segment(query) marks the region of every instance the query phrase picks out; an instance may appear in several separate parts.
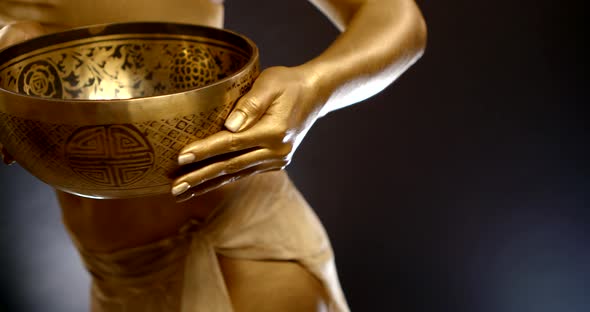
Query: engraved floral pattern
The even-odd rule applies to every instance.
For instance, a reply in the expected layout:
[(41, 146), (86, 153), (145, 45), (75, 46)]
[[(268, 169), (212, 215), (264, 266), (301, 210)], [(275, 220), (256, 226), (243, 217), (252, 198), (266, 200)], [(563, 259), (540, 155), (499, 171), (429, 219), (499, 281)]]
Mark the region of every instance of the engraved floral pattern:
[(19, 91), (29, 95), (50, 98), (62, 98), (62, 85), (56, 69), (49, 63), (45, 61), (37, 61), (31, 63), (24, 67), (19, 78)]
[(0, 70), (0, 87), (17, 92), (34, 96), (71, 99), (120, 99), (167, 94), (204, 86), (229, 76), (244, 66), (248, 60), (247, 56), (229, 47), (198, 41), (166, 39), (153, 40), (137, 38), (90, 43), (73, 47), (65, 46), (40, 55), (34, 55)]

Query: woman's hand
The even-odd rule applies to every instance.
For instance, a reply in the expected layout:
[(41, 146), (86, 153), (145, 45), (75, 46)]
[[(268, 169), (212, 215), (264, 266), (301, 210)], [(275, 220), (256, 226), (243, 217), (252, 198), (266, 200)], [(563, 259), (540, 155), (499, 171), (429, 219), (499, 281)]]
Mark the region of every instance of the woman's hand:
[(315, 75), (305, 71), (301, 68), (271, 67), (261, 73), (253, 85), (251, 90), (240, 99), (226, 121), (224, 130), (188, 145), (179, 153), (179, 164), (196, 169), (176, 179), (173, 184), (172, 194), (177, 196), (183, 194), (177, 199), (184, 200), (209, 191), (239, 179), (263, 172), (282, 169), (288, 165), (298, 145), (317, 118), (322, 105), (325, 101), (315, 84)]
[[(29, 39), (39, 36), (45, 33), (44, 29), (39, 23), (33, 22), (14, 22), (0, 28), (0, 50), (5, 48), (9, 46), (20, 42)], [(0, 142), (0, 157), (5, 164), (10, 164), (14, 163), (14, 159), (3, 146)]]

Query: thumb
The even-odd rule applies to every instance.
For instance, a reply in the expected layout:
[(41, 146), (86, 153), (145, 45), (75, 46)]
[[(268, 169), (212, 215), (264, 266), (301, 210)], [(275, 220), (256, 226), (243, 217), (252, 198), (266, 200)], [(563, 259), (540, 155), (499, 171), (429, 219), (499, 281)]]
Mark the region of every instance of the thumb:
[(37, 22), (27, 21), (23, 21), (17, 22), (10, 23), (0, 29), (0, 49), (4, 48), (35, 37), (45, 34), (46, 32), (43, 26)]
[(232, 111), (226, 120), (225, 127), (232, 132), (242, 131), (249, 128), (265, 114), (268, 108), (278, 95), (278, 90), (267, 85), (262, 74), (254, 83), (250, 91), (240, 98)]

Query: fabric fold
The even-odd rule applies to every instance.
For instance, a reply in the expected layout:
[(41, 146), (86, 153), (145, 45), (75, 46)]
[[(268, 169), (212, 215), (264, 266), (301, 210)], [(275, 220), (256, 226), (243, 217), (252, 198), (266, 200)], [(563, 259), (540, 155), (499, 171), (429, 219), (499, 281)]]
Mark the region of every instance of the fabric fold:
[(207, 238), (197, 234), (193, 238), (185, 267), (185, 276), (181, 304), (181, 312), (198, 312), (202, 311), (219, 312), (228, 312), (233, 311), (230, 298), (225, 284), (216, 253), (213, 246)]

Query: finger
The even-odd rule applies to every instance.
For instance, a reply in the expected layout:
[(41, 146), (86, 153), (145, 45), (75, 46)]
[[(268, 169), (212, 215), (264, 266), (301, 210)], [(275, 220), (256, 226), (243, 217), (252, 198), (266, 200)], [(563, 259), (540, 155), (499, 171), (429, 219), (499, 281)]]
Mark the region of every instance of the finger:
[(223, 186), (241, 179), (266, 172), (282, 170), (285, 166), (282, 162), (270, 162), (243, 170), (237, 173), (216, 178), (208, 181), (177, 196), (176, 200), (178, 203), (186, 201), (194, 197), (199, 196)]
[(0, 29), (0, 49), (4, 48), (29, 39), (45, 34), (45, 30), (42, 25), (36, 22), (16, 22), (7, 25)]
[(270, 132), (262, 127), (249, 129), (251, 130), (247, 132), (241, 132), (235, 133), (227, 131), (220, 131), (203, 139), (192, 142), (182, 149), (179, 154), (178, 161), (180, 166), (200, 161), (212, 157), (232, 152), (244, 150), (257, 147), (267, 147), (263, 143), (269, 140)]
[(277, 161), (274, 153), (268, 149), (258, 149), (232, 158), (225, 161), (216, 162), (205, 166), (199, 169), (184, 175), (180, 177), (173, 182), (172, 193), (174, 195), (178, 195), (186, 191), (190, 188), (198, 185), (215, 178), (226, 175), (236, 173), (251, 167), (266, 163), (266, 162)]
[(10, 165), (14, 163), (15, 161), (14, 159), (3, 146), (0, 142), (0, 158), (2, 158), (2, 162), (7, 165)]
[(264, 78), (264, 74), (262, 74), (254, 83), (251, 89), (243, 96), (239, 99), (234, 108), (226, 120), (225, 127), (232, 132), (242, 131), (249, 128), (258, 120), (262, 117), (272, 103), (279, 95), (279, 91), (268, 84)]

